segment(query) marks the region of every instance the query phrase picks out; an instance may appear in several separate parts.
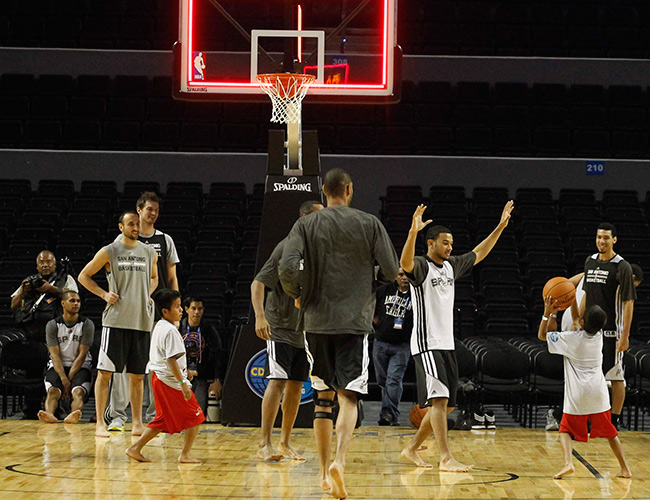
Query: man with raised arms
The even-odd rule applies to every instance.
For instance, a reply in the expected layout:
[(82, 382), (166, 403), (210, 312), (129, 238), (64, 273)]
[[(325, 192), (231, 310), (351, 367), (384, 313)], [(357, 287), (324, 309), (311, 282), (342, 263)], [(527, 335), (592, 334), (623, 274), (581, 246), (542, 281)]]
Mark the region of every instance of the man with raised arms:
[[(129, 377), (129, 390), (133, 424), (132, 434), (138, 436), (145, 430), (142, 421), (143, 380), (149, 357), (149, 345), (154, 316), (154, 306), (150, 294), (158, 286), (157, 255), (153, 248), (139, 241), (139, 215), (132, 211), (126, 211), (120, 217), (118, 226), (122, 234), (122, 238), (100, 249), (79, 275), (79, 282), (90, 291), (107, 302), (102, 319), (103, 328), (95, 389), (96, 411), (97, 417), (96, 436), (110, 437), (103, 417), (108, 396), (109, 383), (113, 373), (122, 371), (125, 366)], [(109, 290), (104, 290), (91, 278), (103, 268), (106, 272)]]
[[(384, 227), (376, 217), (349, 207), (353, 193), (352, 179), (347, 171), (335, 167), (324, 176), (323, 191), (327, 199), (327, 208), (298, 220), (285, 241), (285, 248), (279, 264), (280, 279), (286, 293), (296, 299), (301, 309), (308, 352), (313, 356), (312, 385), (316, 392), (314, 430), (319, 454), (320, 484), (323, 489), (330, 489), (333, 498), (347, 498), (344, 480), (344, 472), (346, 457), (358, 415), (357, 405), (358, 395), (367, 393), (369, 356), (368, 335), (374, 330), (372, 325), (375, 303), (375, 264), (378, 264), (385, 280), (390, 283), (397, 277), (398, 261), (394, 248)], [(336, 424), (337, 449), (334, 461), (330, 464), (330, 451), (333, 429), (332, 409), (335, 395), (338, 395), (339, 411)], [(304, 271), (299, 269), (304, 258)]]
[(415, 435), (401, 453), (403, 457), (412, 461), (419, 467), (433, 468), (422, 459), (417, 451), (433, 430), (440, 453), (439, 470), (454, 472), (467, 472), (473, 467), (457, 461), (449, 448), (447, 430), (447, 414), (454, 409), (458, 382), (458, 366), (455, 353), (453, 312), (455, 281), (471, 272), (472, 267), (483, 260), (493, 248), (509, 221), (514, 204), (510, 200), (504, 207), (498, 226), (488, 236), (471, 251), (458, 257), (452, 256), (453, 238), (450, 230), (440, 225), (430, 227), (426, 235), (428, 251), (425, 256), (414, 256), (417, 234), (433, 221), (421, 219), (427, 207), (421, 204), (416, 208), (409, 233), (401, 256), (400, 264), (410, 281), (413, 306), (414, 325), (411, 337), (411, 351), (415, 361), (419, 404), (422, 408), (430, 407)]

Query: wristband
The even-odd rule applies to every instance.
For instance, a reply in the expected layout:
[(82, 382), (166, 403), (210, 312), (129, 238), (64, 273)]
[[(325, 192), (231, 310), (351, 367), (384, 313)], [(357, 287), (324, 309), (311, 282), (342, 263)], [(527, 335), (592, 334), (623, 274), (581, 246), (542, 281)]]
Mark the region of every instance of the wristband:
[(542, 321), (548, 321), (549, 319), (550, 318), (546, 316), (542, 316)]
[(557, 316), (558, 315), (551, 313), (553, 314), (549, 314), (549, 317), (552, 318), (556, 318)]
[(188, 385), (189, 383), (189, 381), (185, 379), (182, 380), (177, 383), (181, 386), (187, 383)]

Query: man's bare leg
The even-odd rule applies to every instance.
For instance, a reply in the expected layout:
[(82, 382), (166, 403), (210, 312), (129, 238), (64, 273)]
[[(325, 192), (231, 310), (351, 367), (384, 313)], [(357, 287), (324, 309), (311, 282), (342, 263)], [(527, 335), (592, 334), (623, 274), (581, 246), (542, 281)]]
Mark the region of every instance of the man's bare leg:
[(611, 381), (611, 413), (616, 415), (620, 415), (622, 411), (625, 399), (625, 385), (623, 381)]
[(430, 414), (430, 421), (440, 454), (439, 470), (449, 472), (467, 472), (472, 469), (473, 465), (467, 465), (457, 461), (453, 456), (449, 447), (448, 438), (447, 415), (449, 411), (447, 398), (434, 398), (431, 403)]
[(333, 432), (333, 420), (324, 415), (329, 414), (331, 418), (332, 406), (326, 406), (317, 404), (319, 400), (330, 401), (333, 406), (335, 391), (317, 391), (315, 404), (314, 433), (318, 451), (319, 459), (319, 478), (321, 490), (329, 490), (331, 486), (329, 471), (331, 452), (331, 444)]
[(265, 461), (278, 461), (284, 458), (281, 453), (276, 453), (272, 446), (271, 437), (273, 426), (276, 419), (284, 389), (287, 381), (278, 379), (270, 379), (263, 397), (261, 409), (261, 440), (258, 447), (257, 454), (258, 458)]
[(351, 391), (340, 389), (338, 391), (339, 411), (336, 424), (337, 438), (337, 448), (335, 458), (329, 468), (331, 488), (331, 495), (335, 498), (340, 499), (347, 498), (347, 493), (344, 481), (344, 472), (346, 461), (346, 457), (357, 420), (358, 415), (357, 400), (357, 394)]
[(85, 390), (81, 387), (76, 387), (72, 394), (71, 413), (64, 418), (64, 423), (70, 424), (77, 423), (81, 419), (84, 402)]
[(46, 400), (44, 406), (45, 410), (39, 411), (37, 415), (40, 421), (46, 423), (57, 423), (58, 421), (54, 414), (58, 406), (58, 401), (61, 396), (61, 392), (58, 388), (54, 387), (50, 387), (47, 393)]
[(431, 410), (426, 412), (426, 413), (420, 424), (420, 426), (413, 437), (411, 439), (408, 445), (402, 450), (401, 455), (404, 459), (411, 460), (417, 467), (428, 468), (433, 468), (433, 465), (424, 461), (418, 453), (423, 442), (430, 436), (433, 431), (431, 423)]
[(554, 479), (560, 479), (567, 475), (572, 474), (575, 470), (573, 463), (573, 457), (572, 453), (573, 449), (572, 444), (572, 439), (570, 434), (561, 431), (560, 436), (560, 440), (563, 452), (564, 466), (561, 471), (554, 475)]
[(199, 429), (199, 425), (184, 430), (184, 441), (183, 448), (179, 457), (178, 461), (181, 463), (202, 463), (202, 460), (194, 459), (190, 454), (193, 443), (198, 433)]
[(627, 478), (631, 478), (632, 474), (627, 464), (625, 459), (620, 441), (617, 435), (616, 437), (609, 439), (608, 440), (611, 448), (618, 461), (621, 468), (619, 472), (615, 477)]
[(142, 404), (144, 388), (143, 382), (144, 380), (144, 375), (141, 375), (129, 373), (129, 391), (132, 416), (132, 435), (137, 436), (142, 436), (145, 428), (142, 421)]
[(105, 411), (109, 390), (109, 384), (112, 374), (113, 373), (101, 370), (98, 370), (95, 385), (95, 402), (97, 419), (95, 435), (101, 437), (110, 437), (107, 427), (103, 417)]
[(143, 430), (143, 432), (139, 439), (128, 448), (125, 450), (125, 454), (131, 458), (137, 461), (142, 462), (151, 462), (151, 460), (145, 457), (141, 453), (141, 451), (144, 446), (162, 431), (148, 427)]
[(299, 381), (289, 380), (287, 383), (282, 404), (282, 421), (281, 438), (279, 446), (279, 452), (293, 460), (304, 460), (306, 459), (290, 447), (290, 439), (292, 430), (296, 419), (300, 404), (303, 382)]

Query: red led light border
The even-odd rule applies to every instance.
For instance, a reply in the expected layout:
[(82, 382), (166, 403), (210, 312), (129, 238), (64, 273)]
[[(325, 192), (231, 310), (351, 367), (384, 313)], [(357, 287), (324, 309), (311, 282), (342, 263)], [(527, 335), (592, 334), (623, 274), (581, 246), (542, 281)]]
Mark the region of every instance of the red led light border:
[[(216, 81), (192, 80), (193, 43), (193, 5), (195, 0), (188, 0), (188, 22), (187, 33), (188, 45), (186, 49), (187, 63), (186, 84), (191, 87), (202, 87), (242, 89), (251, 88), (259, 88), (259, 84), (247, 82), (220, 82)], [(388, 44), (389, 36), (388, 32), (389, 26), (388, 18), (389, 12), (389, 0), (383, 0), (384, 6), (383, 24), (382, 61), (382, 84), (312, 84), (311, 89), (331, 89), (336, 90), (347, 89), (352, 90), (356, 89), (379, 90), (386, 89), (388, 76)]]

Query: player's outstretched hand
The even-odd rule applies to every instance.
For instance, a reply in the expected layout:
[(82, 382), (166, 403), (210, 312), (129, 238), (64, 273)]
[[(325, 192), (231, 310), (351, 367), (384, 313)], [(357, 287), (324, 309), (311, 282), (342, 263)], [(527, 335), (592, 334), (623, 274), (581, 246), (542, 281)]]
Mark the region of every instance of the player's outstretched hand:
[(271, 334), (270, 326), (268, 322), (265, 317), (256, 317), (255, 322), (255, 332), (257, 336), (261, 339), (266, 341), (270, 340), (270, 332)]
[(512, 211), (514, 207), (514, 202), (515, 201), (511, 200), (506, 203), (506, 204), (503, 210), (500, 221), (500, 225), (504, 225), (504, 228), (508, 223), (510, 219)]
[(411, 230), (418, 232), (422, 230), (425, 227), (433, 221), (429, 220), (423, 222), (422, 217), (427, 208), (427, 206), (420, 204), (416, 209), (412, 218), (412, 223)]
[(555, 314), (559, 309), (559, 304), (557, 300), (554, 301), (551, 295), (549, 295), (544, 298), (544, 315), (547, 316), (550, 314)]

